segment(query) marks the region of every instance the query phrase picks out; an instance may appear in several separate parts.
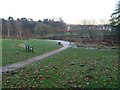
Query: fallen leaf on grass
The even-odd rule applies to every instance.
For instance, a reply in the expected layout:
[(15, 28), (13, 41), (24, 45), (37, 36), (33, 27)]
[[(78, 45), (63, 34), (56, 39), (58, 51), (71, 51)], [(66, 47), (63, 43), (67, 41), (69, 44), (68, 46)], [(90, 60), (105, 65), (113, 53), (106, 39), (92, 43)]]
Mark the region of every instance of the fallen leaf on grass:
[(91, 75), (87, 75), (83, 77), (82, 77), (84, 81), (88, 81), (89, 79), (93, 79), (95, 78)]
[(74, 88), (75, 88), (79, 87), (75, 84), (70, 85)]
[(95, 68), (91, 67), (86, 71), (90, 72), (95, 70)]
[(76, 82), (76, 80), (69, 80), (68, 83), (71, 84), (72, 84)]
[(84, 82), (85, 85), (89, 85), (91, 83), (87, 82)]
[(55, 69), (57, 69), (57, 67), (55, 66), (52, 67)]

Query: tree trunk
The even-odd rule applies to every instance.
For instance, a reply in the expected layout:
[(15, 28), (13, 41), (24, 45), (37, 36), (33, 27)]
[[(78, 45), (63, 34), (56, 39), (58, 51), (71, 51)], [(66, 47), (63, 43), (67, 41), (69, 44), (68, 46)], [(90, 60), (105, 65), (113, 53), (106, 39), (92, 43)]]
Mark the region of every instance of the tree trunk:
[(19, 30), (19, 35), (21, 38), (21, 30)]
[(10, 29), (9, 20), (8, 23), (8, 32), (7, 33), (9, 39), (10, 36)]

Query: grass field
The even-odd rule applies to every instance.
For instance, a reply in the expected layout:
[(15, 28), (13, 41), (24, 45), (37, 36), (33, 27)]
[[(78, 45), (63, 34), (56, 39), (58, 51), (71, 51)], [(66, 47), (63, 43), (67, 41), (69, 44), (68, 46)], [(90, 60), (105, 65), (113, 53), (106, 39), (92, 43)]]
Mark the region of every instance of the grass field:
[[(28, 59), (29, 58), (39, 55), (43, 54), (43, 53), (51, 51), (59, 48), (63, 46), (60, 45), (60, 46), (55, 43), (57, 42), (43, 40), (31, 39), (27, 40), (23, 40), (9, 39), (3, 39), (2, 42), (2, 64), (3, 66), (9, 64), (16, 62), (17, 62)], [(34, 47), (34, 53), (25, 51), (25, 47), (24, 49), (23, 45), (25, 43), (29, 45)], [(16, 54), (16, 50), (17, 51), (21, 52), (18, 54)]]
[(118, 64), (118, 60), (117, 62), (118, 56), (117, 51), (113, 50), (88, 50), (77, 48), (70, 48), (66, 50), (61, 52), (60, 53), (41, 61), (39, 61), (25, 67), (12, 72), (11, 73), (3, 74), (3, 80), (2, 84), (3, 88), (22, 88), (20, 87), (26, 88), (30, 87), (31, 88), (68, 88), (72, 87), (87, 88), (117, 88), (118, 86), (118, 80), (117, 76), (118, 68), (117, 70)]

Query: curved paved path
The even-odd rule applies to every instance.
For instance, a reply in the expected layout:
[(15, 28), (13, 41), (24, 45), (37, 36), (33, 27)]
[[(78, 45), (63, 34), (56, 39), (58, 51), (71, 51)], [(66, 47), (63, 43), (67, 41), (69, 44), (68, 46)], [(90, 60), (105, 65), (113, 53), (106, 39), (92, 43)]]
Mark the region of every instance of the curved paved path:
[(24, 61), (22, 61), (5, 66), (1, 67), (0, 68), (0, 73), (10, 71), (12, 71), (18, 68), (20, 68), (32, 63), (43, 59), (47, 57), (55, 54), (68, 48), (69, 46), (69, 42), (65, 41), (57, 40), (52, 40), (58, 42), (60, 41), (63, 46), (62, 48), (49, 52), (46, 53), (39, 56), (34, 57)]

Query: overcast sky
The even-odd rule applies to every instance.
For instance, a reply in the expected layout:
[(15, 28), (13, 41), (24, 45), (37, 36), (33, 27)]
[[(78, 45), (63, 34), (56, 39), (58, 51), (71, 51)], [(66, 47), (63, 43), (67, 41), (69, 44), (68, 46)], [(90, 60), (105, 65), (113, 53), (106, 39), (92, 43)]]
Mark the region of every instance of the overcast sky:
[(36, 21), (41, 19), (41, 20), (46, 18), (50, 18), (51, 19), (55, 17), (57, 18), (61, 17), (66, 23), (71, 23), (73, 24), (80, 23), (80, 21), (85, 19), (88, 20), (93, 20), (98, 21), (102, 19), (106, 20), (110, 19), (110, 16), (114, 9), (115, 9), (115, 5), (117, 2), (117, 0), (0, 0), (1, 3), (0, 8), (1, 13), (0, 14), (0, 18), (4, 18), (6, 19), (10, 16), (12, 16), (14, 19), (23, 17), (30, 18), (31, 18)]

